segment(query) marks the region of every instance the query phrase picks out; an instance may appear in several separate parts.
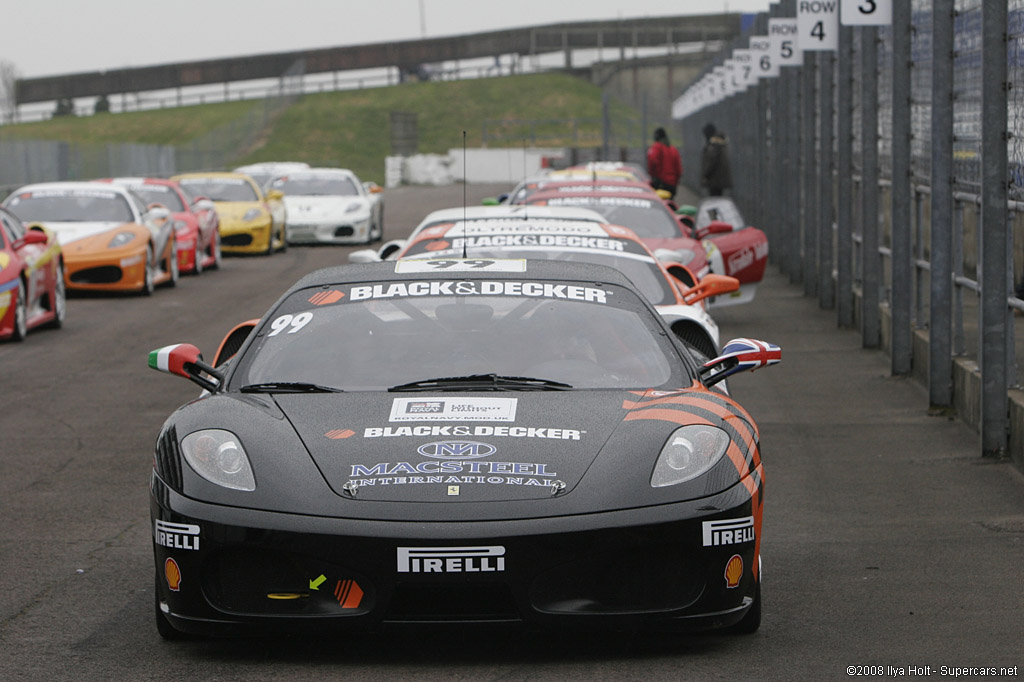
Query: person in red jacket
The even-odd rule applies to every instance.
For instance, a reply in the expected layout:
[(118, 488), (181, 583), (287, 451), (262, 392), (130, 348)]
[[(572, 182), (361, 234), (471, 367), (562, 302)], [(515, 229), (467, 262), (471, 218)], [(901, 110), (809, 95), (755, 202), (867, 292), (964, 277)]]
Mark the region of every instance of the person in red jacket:
[(652, 187), (656, 189), (665, 189), (674, 198), (679, 181), (682, 175), (682, 168), (680, 156), (678, 150), (671, 145), (664, 128), (658, 127), (654, 134), (654, 142), (649, 148), (647, 154), (647, 169)]

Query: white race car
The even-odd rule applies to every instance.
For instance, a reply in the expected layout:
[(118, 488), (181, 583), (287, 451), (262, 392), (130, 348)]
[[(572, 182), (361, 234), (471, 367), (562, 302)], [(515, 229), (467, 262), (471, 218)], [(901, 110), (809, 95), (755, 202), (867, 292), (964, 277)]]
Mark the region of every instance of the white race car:
[(288, 242), (295, 244), (363, 244), (378, 241), (383, 237), (383, 204), (380, 187), (372, 183), (362, 183), (351, 170), (336, 168), (308, 168), (280, 174), (267, 183), (267, 189), (282, 191), (287, 214), (286, 233)]
[(242, 166), (234, 169), (232, 172), (246, 174), (253, 178), (254, 180), (261, 188), (265, 188), (267, 182), (277, 176), (285, 173), (310, 168), (309, 164), (304, 162), (263, 162)]

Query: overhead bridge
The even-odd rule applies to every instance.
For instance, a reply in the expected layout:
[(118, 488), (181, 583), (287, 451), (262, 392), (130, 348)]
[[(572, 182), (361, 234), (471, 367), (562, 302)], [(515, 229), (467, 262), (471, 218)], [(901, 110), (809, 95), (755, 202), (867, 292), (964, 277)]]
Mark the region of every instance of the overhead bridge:
[(564, 23), (454, 36), (242, 56), (229, 58), (69, 74), (17, 80), (16, 98), (18, 105), (55, 100), (181, 88), (241, 81), (278, 78), (299, 61), (307, 74), (389, 67), (410, 70), (418, 65), (512, 54), (527, 56), (563, 51), (566, 55), (566, 67), (571, 67), (571, 51), (582, 49), (618, 50), (620, 58), (625, 59), (626, 50), (685, 43), (729, 42), (741, 34), (742, 14), (674, 16), (621, 20)]

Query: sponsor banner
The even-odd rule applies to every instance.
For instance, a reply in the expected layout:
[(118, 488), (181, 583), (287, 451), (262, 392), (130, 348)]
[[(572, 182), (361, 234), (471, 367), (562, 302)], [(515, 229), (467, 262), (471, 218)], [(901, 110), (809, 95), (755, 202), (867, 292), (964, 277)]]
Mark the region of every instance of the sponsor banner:
[(551, 247), (574, 247), (590, 249), (621, 252), (625, 250), (624, 241), (610, 238), (605, 234), (599, 237), (593, 236), (545, 234), (540, 235), (528, 234), (512, 234), (471, 236), (466, 238), (454, 237), (449, 233), (453, 249), (470, 248), (536, 246)]
[(481, 546), (477, 547), (397, 547), (397, 573), (454, 573), (503, 572), (505, 568), (505, 548), (501, 546)]
[(517, 406), (517, 398), (471, 398), (426, 397), (422, 398), (394, 398), (389, 421), (395, 422), (412, 421), (515, 421)]
[(584, 431), (573, 429), (542, 427), (508, 426), (456, 426), (420, 425), (415, 426), (381, 427), (365, 427), (363, 434), (363, 438), (414, 437), (495, 437), (532, 438), (562, 440), (580, 440)]
[(592, 221), (580, 221), (553, 219), (532, 219), (527, 223), (525, 217), (518, 218), (477, 220), (465, 222), (461, 221), (456, 222), (443, 233), (450, 237), (457, 235), (472, 236), (484, 234), (571, 234), (591, 236), (607, 236), (606, 232), (599, 224)]
[(194, 551), (199, 549), (199, 539), (200, 529), (199, 525), (174, 523), (158, 520), (154, 521), (154, 540), (156, 544), (168, 548), (190, 550)]
[(704, 547), (731, 545), (755, 541), (754, 520), (752, 515), (738, 519), (731, 519), (702, 522), (702, 543)]
[(533, 282), (505, 281), (433, 281), (399, 282), (384, 284), (352, 286), (349, 293), (351, 301), (405, 297), (430, 296), (472, 296), (476, 295), (493, 296), (537, 297), (603, 303), (607, 303), (607, 291), (598, 288), (576, 285)]
[(417, 260), (400, 260), (396, 262), (395, 273), (401, 274), (431, 272), (442, 270), (451, 272), (468, 271), (526, 272), (526, 259), (459, 259), (431, 260), (419, 259)]

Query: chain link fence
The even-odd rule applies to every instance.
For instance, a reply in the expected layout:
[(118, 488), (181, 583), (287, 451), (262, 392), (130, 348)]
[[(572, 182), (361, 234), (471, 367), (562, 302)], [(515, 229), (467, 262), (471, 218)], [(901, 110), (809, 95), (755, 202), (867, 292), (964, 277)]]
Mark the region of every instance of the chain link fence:
[[(699, 169), (703, 127), (708, 121), (727, 134), (734, 172), (733, 196), (751, 221), (769, 233), (773, 262), (823, 308), (836, 310), (838, 325), (858, 329), (865, 347), (886, 349), (895, 374), (913, 374), (929, 386), (929, 409), (953, 411), (979, 431), (983, 454), (1010, 454), (1024, 466), (1024, 369), (1024, 299), (1024, 116), (1024, 0), (914, 0), (894, 3), (891, 26), (840, 26), (836, 52), (805, 52), (802, 66), (783, 66), (780, 74), (697, 110), (690, 107), (679, 121), (686, 166)], [(796, 18), (796, 0), (783, 0), (757, 17), (752, 31), (729, 47), (746, 48), (750, 36), (767, 35), (769, 18)], [(709, 74), (732, 53), (728, 49), (704, 73)]]

